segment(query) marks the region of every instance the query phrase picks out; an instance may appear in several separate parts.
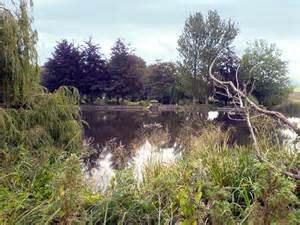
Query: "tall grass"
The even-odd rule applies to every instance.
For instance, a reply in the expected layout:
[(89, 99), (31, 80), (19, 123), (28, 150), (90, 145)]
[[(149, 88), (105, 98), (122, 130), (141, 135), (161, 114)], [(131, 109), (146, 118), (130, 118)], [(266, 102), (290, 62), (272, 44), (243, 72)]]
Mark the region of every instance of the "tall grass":
[[(190, 133), (191, 129), (183, 130), (187, 140), (181, 143), (187, 148), (182, 158), (174, 164), (166, 166), (162, 164), (149, 164), (144, 171), (145, 175), (143, 183), (139, 184), (135, 181), (133, 170), (129, 168), (116, 171), (116, 175), (106, 193), (93, 193), (82, 178), (79, 157), (83, 148), (81, 139), (81, 125), (76, 96), (72, 90), (63, 88), (53, 95), (45, 93), (29, 100), (29, 108), (15, 110), (1, 109), (0, 114), (0, 224), (193, 224), (299, 224), (299, 183), (280, 174), (277, 170), (297, 170), (300, 166), (299, 155), (283, 151), (280, 145), (271, 140), (273, 135), (265, 135), (271, 130), (262, 128), (258, 129), (260, 140), (261, 153), (273, 166), (268, 163), (259, 163), (251, 146), (228, 146), (228, 134), (212, 126), (208, 126), (200, 132)], [(152, 141), (156, 144), (158, 136), (165, 137), (158, 133)]]
[(292, 101), (287, 101), (287, 102), (280, 105), (274, 107), (274, 111), (275, 110), (279, 111), (287, 115), (292, 116), (300, 116), (300, 102)]
[[(63, 220), (68, 214), (69, 210), (74, 210), (73, 206), (67, 209), (57, 200), (57, 196), (61, 196), (61, 201), (67, 201), (69, 195), (74, 194), (72, 188), (63, 186), (57, 187), (57, 183), (65, 181), (71, 183), (65, 186), (73, 185), (76, 180), (76, 176), (80, 176), (79, 165), (79, 161), (74, 159), (73, 153), (79, 155), (81, 147), (81, 132), (82, 128), (79, 119), (80, 118), (75, 90), (62, 88), (54, 94), (43, 93), (39, 95), (33, 96), (28, 101), (27, 108), (13, 109), (0, 109), (0, 129), (1, 133), (0, 146), (0, 224), (40, 224), (55, 220), (58, 216)], [(72, 160), (72, 171), (68, 168), (62, 167), (68, 160)], [(76, 171), (74, 167), (78, 168), (76, 174), (71, 177), (66, 176), (69, 172)], [(58, 195), (59, 191), (66, 193), (66, 195)], [(63, 189), (70, 189), (71, 191), (66, 191)]]
[[(296, 183), (276, 172), (267, 164), (262, 164), (256, 160), (251, 147), (245, 147), (235, 146), (230, 148), (226, 145), (227, 135), (213, 129), (209, 129), (193, 140), (192, 148), (177, 164), (167, 167), (160, 165), (154, 165), (147, 168), (145, 182), (138, 187), (132, 176), (132, 171), (128, 170), (119, 171), (111, 189), (98, 200), (87, 207), (88, 221), (93, 224), (176, 224), (174, 223), (189, 224), (269, 224), (273, 223), (284, 224), (297, 224), (299, 220), (298, 213), (299, 199), (296, 195)], [(276, 162), (286, 153), (277, 154), (270, 153), (265, 149), (264, 153), (267, 158)], [(286, 163), (291, 165), (290, 159), (286, 159)]]

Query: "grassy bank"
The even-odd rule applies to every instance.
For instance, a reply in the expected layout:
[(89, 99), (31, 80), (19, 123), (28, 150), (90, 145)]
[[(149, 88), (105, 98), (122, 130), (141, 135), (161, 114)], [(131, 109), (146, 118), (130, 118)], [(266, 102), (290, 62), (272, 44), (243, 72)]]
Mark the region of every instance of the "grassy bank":
[[(297, 189), (297, 183), (288, 179), (272, 169), (269, 164), (262, 164), (258, 162), (251, 148), (237, 146), (230, 148), (226, 145), (227, 136), (212, 128), (205, 131), (201, 136), (194, 139), (190, 150), (185, 154), (184, 158), (174, 165), (169, 167), (164, 167), (160, 165), (154, 165), (147, 168), (144, 183), (138, 187), (130, 170), (119, 171), (111, 189), (88, 207), (89, 222), (101, 224), (174, 224), (179, 222), (183, 224), (264, 224), (299, 224), (299, 193)], [(265, 145), (264, 156), (274, 163), (278, 169), (288, 169), (299, 167), (299, 160), (295, 161), (294, 155), (290, 155), (280, 149), (273, 146), (272, 151)]]
[(58, 219), (63, 223), (70, 220), (76, 210), (80, 205), (81, 201), (81, 197), (77, 198), (77, 192), (81, 192), (80, 169), (78, 156), (81, 149), (81, 123), (78, 119), (80, 118), (79, 109), (77, 105), (78, 99), (71, 90), (62, 88), (54, 94), (41, 93), (30, 97), (26, 108), (12, 109), (0, 109), (0, 224), (44, 224), (48, 222), (52, 223)]
[(288, 101), (279, 105), (278, 105), (271, 108), (277, 111), (281, 112), (288, 116), (291, 116), (300, 115), (300, 100), (299, 102), (295, 101)]
[(53, 95), (45, 94), (35, 98), (31, 108), (17, 110), (1, 110), (0, 119), (1, 132), (0, 147), (1, 151), (0, 224), (173, 224), (177, 223), (190, 224), (299, 224), (299, 183), (282, 175), (279, 170), (291, 170), (300, 167), (299, 155), (288, 153), (279, 146), (266, 141), (261, 143), (262, 153), (278, 170), (268, 164), (259, 163), (252, 148), (237, 146), (228, 147), (226, 134), (213, 127), (207, 126), (205, 131), (190, 138), (188, 149), (177, 163), (167, 167), (159, 164), (148, 166), (144, 173), (144, 182), (139, 184), (135, 181), (132, 168), (117, 171), (109, 189), (104, 193), (93, 193), (86, 187), (81, 173), (79, 157), (84, 148), (81, 143), (81, 128), (76, 100), (69, 92), (63, 89)]

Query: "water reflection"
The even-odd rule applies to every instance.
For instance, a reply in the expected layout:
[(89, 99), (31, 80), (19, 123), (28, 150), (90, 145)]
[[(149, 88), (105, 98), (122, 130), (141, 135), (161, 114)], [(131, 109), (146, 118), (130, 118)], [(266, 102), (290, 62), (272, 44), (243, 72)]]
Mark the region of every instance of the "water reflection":
[(115, 173), (112, 164), (113, 164), (112, 159), (112, 155), (113, 154), (109, 153), (103, 157), (99, 157), (96, 161), (95, 165), (91, 168), (86, 167), (87, 163), (83, 165), (83, 169), (85, 177), (85, 180), (88, 186), (91, 187), (92, 191), (95, 193), (99, 192), (103, 193), (107, 190), (109, 186), (111, 181), (115, 175)]
[[(86, 144), (90, 150), (88, 156), (84, 158), (83, 169), (87, 183), (91, 186), (94, 192), (105, 192), (114, 176), (117, 169), (130, 168), (138, 185), (143, 182), (146, 168), (153, 165), (158, 165), (167, 166), (173, 164), (181, 158), (181, 149), (188, 148), (189, 138), (191, 133), (198, 134), (211, 123), (218, 124), (221, 130), (227, 131), (231, 130), (228, 144), (249, 144), (249, 135), (247, 125), (242, 121), (229, 119), (227, 115), (213, 111), (204, 110), (206, 109), (184, 113), (168, 112), (163, 112), (160, 114), (152, 114), (147, 112), (113, 111), (105, 111), (91, 110), (82, 112), (84, 119), (88, 124), (85, 128), (84, 132), (86, 140), (90, 140)], [(296, 142), (297, 136), (294, 132), (287, 128), (280, 129), (281, 133), (284, 139), (286, 148), (293, 151), (299, 147)], [(290, 121), (296, 123), (300, 126), (300, 118), (290, 118)]]
[(208, 111), (207, 108), (199, 108), (195, 111), (187, 112), (162, 112), (159, 114), (154, 114), (144, 111), (107, 111), (93, 110), (83, 111), (83, 118), (89, 125), (85, 127), (84, 134), (86, 138), (92, 138), (95, 144), (102, 146), (112, 139), (114, 138), (116, 142), (120, 143), (127, 148), (134, 140), (142, 135), (144, 129), (149, 129), (160, 128), (169, 132), (171, 139), (169, 144), (172, 145), (180, 134), (181, 128), (189, 122), (193, 125), (193, 123), (203, 123), (209, 120), (213, 121), (221, 126), (224, 131), (230, 128), (238, 131), (234, 134), (234, 138), (230, 140), (232, 143), (245, 144), (248, 140), (248, 131), (245, 123), (240, 121), (232, 121), (222, 114), (215, 111)]
[[(135, 181), (138, 186), (142, 184), (145, 178), (146, 169), (155, 166), (168, 166), (173, 164), (177, 162), (181, 157), (181, 151), (178, 151), (178, 147), (175, 142), (174, 146), (167, 148), (161, 148), (156, 146), (147, 139), (139, 148), (135, 150), (134, 156), (128, 162), (127, 168), (131, 169)], [(87, 185), (89, 185), (94, 193), (104, 193), (108, 188), (111, 182), (115, 175), (115, 170), (113, 166), (112, 154), (106, 150), (104, 146), (104, 149), (97, 159), (94, 162), (94, 164), (90, 169), (87, 163), (83, 163), (83, 169)]]
[[(109, 111), (89, 110), (83, 112), (83, 118), (88, 124), (85, 128), (84, 132), (86, 143), (89, 147), (89, 154), (84, 159), (83, 165), (87, 182), (91, 186), (95, 192), (99, 190), (105, 191), (114, 175), (116, 170), (131, 167), (135, 179), (138, 185), (143, 182), (145, 169), (153, 164), (168, 165), (175, 163), (181, 156), (181, 150), (188, 147), (192, 134), (196, 135), (207, 127), (208, 123), (217, 123), (221, 125), (222, 129), (228, 130), (230, 126), (230, 121), (226, 121), (218, 112), (210, 112), (205, 108), (183, 113), (169, 112), (164, 112), (157, 114), (153, 114), (143, 111)], [(231, 140), (230, 143), (240, 142), (239, 139), (243, 133), (239, 131), (237, 136), (233, 136), (235, 140)]]
[(83, 111), (83, 119), (90, 125), (85, 127), (85, 137), (93, 138), (93, 139), (96, 144), (103, 145), (107, 142), (114, 138), (118, 142), (120, 142), (126, 146), (130, 145), (133, 140), (139, 136), (143, 128), (152, 128), (156, 127), (166, 129), (170, 131), (172, 138), (176, 136), (181, 125), (183, 121), (183, 114), (172, 112), (163, 112), (160, 114), (153, 114), (145, 112), (141, 112), (119, 111), (116, 112), (112, 111), (101, 111), (94, 110), (90, 111)]
[[(281, 128), (280, 132), (282, 136), (283, 142), (283, 146), (291, 153), (299, 153), (300, 151), (300, 143), (299, 138), (295, 131), (287, 127), (282, 129)], [(294, 124), (299, 128), (300, 128), (300, 118), (292, 117), (288, 118), (288, 120)]]

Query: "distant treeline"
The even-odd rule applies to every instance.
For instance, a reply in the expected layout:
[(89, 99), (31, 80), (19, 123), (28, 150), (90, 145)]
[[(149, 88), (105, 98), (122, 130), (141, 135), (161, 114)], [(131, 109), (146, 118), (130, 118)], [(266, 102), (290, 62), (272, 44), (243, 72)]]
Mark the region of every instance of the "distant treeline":
[(136, 55), (130, 50), (129, 45), (118, 39), (111, 51), (111, 56), (109, 60), (104, 59), (103, 55), (101, 54), (99, 46), (90, 40), (81, 46), (76, 46), (65, 39), (58, 43), (52, 56), (46, 63), (42, 70), (42, 82), (50, 91), (54, 91), (59, 87), (63, 85), (76, 87), (82, 96), (86, 96), (89, 101), (94, 101), (97, 97), (111, 99), (121, 100), (128, 99), (133, 101), (145, 99), (156, 99), (164, 103), (173, 103), (177, 102), (181, 94), (179, 88), (177, 65), (170, 62), (162, 62), (158, 61), (154, 64), (147, 66), (144, 60)]
[(222, 20), (216, 11), (209, 11), (206, 18), (200, 13), (193, 14), (187, 19), (182, 33), (178, 41), (178, 50), (180, 58), (179, 62), (164, 62), (158, 61), (151, 65), (147, 66), (144, 60), (135, 54), (123, 40), (118, 39), (111, 50), (111, 54), (109, 59), (104, 58), (99, 46), (89, 39), (84, 45), (76, 46), (66, 40), (59, 41), (51, 57), (47, 61), (42, 69), (42, 84), (52, 92), (62, 85), (75, 87), (79, 90), (81, 97), (89, 102), (94, 102), (96, 98), (113, 99), (119, 102), (125, 99), (133, 101), (155, 99), (163, 103), (177, 103), (181, 101), (191, 101), (201, 103), (208, 103), (209, 101), (225, 103), (231, 102), (231, 98), (227, 96), (223, 89), (216, 87), (209, 78), (208, 70), (212, 61), (218, 56), (215, 71), (222, 80), (231, 80), (260, 103), (268, 106), (278, 104), (285, 100), (291, 89), (289, 80), (287, 76), (287, 62), (281, 58), (281, 53), (274, 44), (270, 44), (260, 39), (248, 45), (242, 56), (238, 57), (232, 44), (238, 34), (239, 30), (233, 20)]

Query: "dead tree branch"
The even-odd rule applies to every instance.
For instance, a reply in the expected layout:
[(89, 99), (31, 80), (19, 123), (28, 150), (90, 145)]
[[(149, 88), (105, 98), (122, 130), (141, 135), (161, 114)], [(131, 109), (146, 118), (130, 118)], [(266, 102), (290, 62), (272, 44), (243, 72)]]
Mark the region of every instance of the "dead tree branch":
[(231, 88), (233, 92), (242, 98), (254, 109), (258, 112), (272, 117), (279, 120), (297, 133), (298, 136), (300, 136), (300, 128), (296, 127), (298, 126), (289, 121), (287, 117), (286, 117), (281, 113), (276, 111), (268, 110), (260, 106), (259, 106), (250, 99), (249, 98), (246, 94), (235, 86), (232, 81), (222, 81), (217, 78), (216, 77), (213, 73), (212, 70), (215, 63), (218, 57), (216, 57), (211, 64), (209, 70), (209, 75), (212, 80), (217, 84), (225, 88), (225, 89), (229, 87)]
[[(238, 100), (240, 107), (244, 109), (247, 125), (250, 132), (251, 137), (258, 161), (264, 163), (268, 163), (272, 169), (284, 175), (293, 179), (300, 180), (300, 176), (299, 172), (293, 173), (284, 171), (280, 171), (272, 164), (262, 157), (253, 127), (251, 123), (250, 111), (249, 108), (253, 108), (257, 112), (271, 117), (280, 121), (286, 125), (293, 130), (294, 130), (297, 135), (300, 136), (300, 128), (296, 125), (290, 122), (287, 117), (285, 117), (282, 113), (275, 111), (268, 110), (258, 105), (250, 99), (247, 95), (246, 87), (244, 91), (240, 90), (239, 85), (238, 76), (239, 66), (235, 74), (236, 80), (236, 85), (231, 81), (223, 81), (219, 79), (213, 74), (212, 70), (215, 63), (218, 57), (218, 55), (210, 65), (209, 70), (209, 75), (211, 79), (215, 82), (217, 86), (222, 87), (226, 92), (227, 96), (232, 98), (234, 101)], [(253, 91), (255, 80), (252, 84), (251, 91)], [(250, 71), (252, 72), (253, 67)]]

